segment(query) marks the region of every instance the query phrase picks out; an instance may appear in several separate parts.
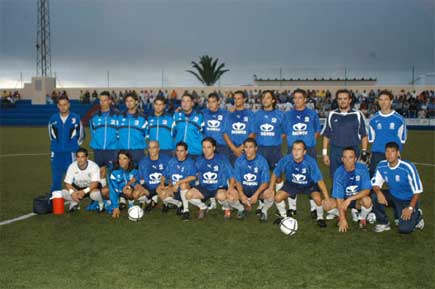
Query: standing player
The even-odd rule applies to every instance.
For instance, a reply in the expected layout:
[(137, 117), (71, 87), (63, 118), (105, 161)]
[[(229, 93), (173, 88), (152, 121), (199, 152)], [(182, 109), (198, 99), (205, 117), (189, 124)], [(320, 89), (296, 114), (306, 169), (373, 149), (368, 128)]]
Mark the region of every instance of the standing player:
[(273, 169), (282, 157), (281, 148), (283, 133), (284, 135), (283, 128), (284, 114), (279, 110), (275, 108), (277, 100), (272, 90), (265, 90), (262, 95), (261, 100), (263, 108), (255, 113), (253, 121), (253, 130), (258, 146), (258, 151), (268, 162), (270, 168)]
[(48, 125), (49, 136), (51, 143), (50, 147), (51, 155), (50, 163), (51, 165), (52, 183), (50, 192), (57, 190), (61, 190), (62, 186), (62, 179), (63, 175), (67, 170), (69, 166), (74, 160), (74, 155), (83, 141), (85, 136), (85, 132), (79, 115), (70, 111), (70, 105), (68, 97), (66, 95), (58, 96), (57, 103), (57, 107), (59, 112), (51, 116)]
[[(161, 178), (161, 188), (159, 192), (159, 198), (164, 202), (163, 212), (167, 212), (168, 207), (166, 206), (170, 203), (176, 205), (178, 208), (177, 213), (182, 214), (182, 220), (186, 221), (190, 219), (190, 215), (189, 211), (188, 202), (186, 195), (191, 187), (192, 182), (194, 182), (196, 178), (196, 169), (194, 161), (188, 157), (188, 145), (183, 142), (176, 143), (176, 157), (169, 160), (168, 164)], [(168, 186), (165, 186), (165, 180), (168, 180)]]
[(202, 154), (201, 140), (203, 139), (203, 130), (204, 124), (203, 117), (202, 113), (200, 113), (193, 111), (193, 106), (194, 104), (192, 95), (186, 93), (182, 96), (181, 107), (181, 111), (175, 113), (173, 117), (174, 120), (173, 127), (175, 138), (176, 143), (180, 142), (184, 142), (188, 145), (189, 149), (189, 153), (194, 159)]
[(105, 91), (99, 94), (99, 110), (95, 112), (89, 122), (89, 126), (91, 135), (90, 147), (94, 150), (94, 159), (96, 163), (100, 168), (100, 175), (102, 188), (107, 186), (106, 179), (106, 168), (111, 169), (116, 158), (118, 146), (118, 114), (111, 108), (112, 104), (109, 92)]
[[(366, 228), (366, 217), (371, 212), (372, 206), (372, 202), (369, 196), (371, 186), (369, 173), (366, 165), (361, 163), (357, 162), (357, 154), (353, 147), (348, 147), (343, 149), (342, 156), (342, 160), (343, 164), (336, 170), (333, 181), (334, 182), (331, 202), (329, 204), (325, 204), (325, 209), (330, 212), (333, 208), (334, 214), (339, 216), (339, 232), (346, 232), (349, 226), (346, 217), (346, 212), (348, 208), (352, 208), (352, 218), (355, 223), (359, 221), (360, 228)], [(358, 214), (358, 209), (362, 210), (360, 214)]]
[(149, 151), (149, 155), (145, 157), (140, 161), (139, 166), (139, 170), (138, 179), (140, 183), (135, 186), (135, 190), (142, 191), (144, 196), (145, 202), (143, 202), (144, 206), (146, 203), (145, 211), (150, 211), (157, 203), (157, 193), (161, 188), (160, 184), (161, 182), (161, 177), (168, 164), (170, 157), (165, 154), (160, 154), (159, 143), (153, 140), (149, 142), (148, 151)]
[(275, 188), (276, 179), (281, 178), (284, 173), (286, 180), (283, 186), (275, 195), (275, 200), (280, 216), (274, 223), (278, 223), (284, 218), (288, 216), (285, 208), (285, 201), (289, 196), (292, 197), (300, 193), (308, 195), (316, 202), (317, 222), (321, 228), (327, 227), (323, 217), (323, 210), (320, 192), (321, 191), (324, 197), (325, 203), (330, 203), (329, 195), (324, 181), (316, 161), (306, 154), (305, 143), (298, 140), (293, 143), (292, 149), (292, 153), (281, 159), (272, 174), (269, 189), (274, 192)]
[(140, 201), (138, 202), (143, 202), (144, 192), (139, 190), (134, 189), (137, 183), (138, 177), (138, 171), (134, 167), (133, 159), (129, 152), (125, 150), (120, 150), (118, 153), (118, 159), (115, 166), (114, 170), (111, 172), (109, 180), (109, 196), (113, 210), (112, 215), (113, 218), (119, 218), (120, 214), (120, 206), (119, 200), (121, 196), (129, 200), (131, 206), (135, 199)]
[(100, 170), (97, 164), (90, 160), (88, 160), (88, 151), (84, 148), (79, 148), (76, 153), (76, 160), (69, 166), (64, 180), (65, 190), (62, 190), (62, 195), (65, 200), (70, 201), (69, 210), (71, 212), (79, 209), (79, 203), (85, 196), (89, 196), (94, 201), (98, 202), (99, 207), (98, 212), (103, 212), (104, 208), (103, 198), (99, 189), (100, 181)]
[(217, 144), (217, 152), (221, 153), (228, 157), (229, 149), (223, 137), (224, 129), (224, 125), (227, 120), (227, 116), (228, 112), (220, 108), (220, 101), (219, 97), (217, 93), (213, 92), (208, 95), (207, 108), (203, 110), (204, 122), (205, 125), (204, 130), (204, 137), (211, 137), (215, 139)]
[[(410, 233), (416, 229), (424, 229), (424, 221), (422, 217), (422, 212), (419, 208), (419, 201), (423, 188), (418, 172), (414, 164), (400, 159), (400, 148), (398, 144), (394, 142), (390, 142), (386, 144), (385, 151), (386, 160), (380, 162), (377, 166), (375, 174), (372, 180), (374, 194), (372, 194), (375, 215), (378, 224), (375, 227), (375, 232), (383, 232), (391, 229), (388, 219), (385, 213), (385, 206), (392, 206), (394, 210), (395, 221), (398, 226), (399, 233)], [(388, 186), (389, 190), (380, 190), (385, 182)]]
[[(322, 153), (324, 165), (329, 166), (330, 175), (332, 179), (336, 170), (342, 163), (341, 158), (343, 148), (350, 146), (358, 153), (360, 151), (359, 146), (361, 143), (361, 152), (360, 157), (361, 161), (367, 163), (368, 159), (368, 151), (367, 153), (368, 141), (364, 114), (359, 111), (351, 108), (352, 98), (350, 92), (347, 90), (343, 89), (336, 92), (336, 97), (338, 104), (338, 109), (331, 111), (328, 117), (323, 130), (323, 146)], [(328, 156), (328, 146), (330, 146), (330, 152)]]
[[(288, 150), (291, 154), (291, 148), (295, 140), (300, 140), (304, 141), (307, 147), (307, 154), (315, 160), (317, 160), (316, 144), (318, 136), (320, 135), (320, 121), (317, 112), (314, 110), (307, 108), (306, 104), (307, 100), (307, 92), (302, 89), (296, 89), (293, 93), (294, 108), (286, 113), (284, 123), (284, 129), (287, 139)], [(296, 211), (296, 199), (289, 198), (289, 213), (294, 214)], [(316, 205), (314, 201), (310, 199), (311, 214), (313, 218), (316, 218)]]
[(153, 114), (148, 117), (148, 124), (147, 131), (146, 135), (149, 141), (158, 141), (160, 149), (159, 153), (172, 157), (174, 148), (174, 143), (173, 139), (172, 130), (173, 119), (170, 115), (165, 113), (166, 105), (166, 99), (162, 96), (157, 96), (153, 102), (154, 106), (154, 110)]
[(261, 199), (265, 201), (257, 212), (260, 216), (260, 222), (266, 222), (268, 218), (268, 209), (273, 206), (274, 200), (273, 191), (267, 190), (270, 179), (270, 169), (266, 159), (264, 157), (257, 153), (257, 145), (256, 140), (252, 138), (249, 138), (244, 141), (244, 154), (237, 159), (235, 163), (235, 176), (237, 183), (237, 189), (241, 202), (249, 209)]
[(132, 94), (127, 94), (124, 99), (127, 109), (124, 113), (119, 116), (119, 125), (118, 129), (119, 135), (119, 148), (122, 150), (128, 150), (132, 158), (134, 165), (136, 166), (144, 156), (144, 150), (146, 147), (146, 141), (145, 139), (147, 123), (145, 116), (138, 109), (138, 100), (136, 95)]
[(385, 160), (385, 145), (389, 142), (394, 142), (398, 144), (401, 152), (403, 148), (403, 144), (406, 142), (407, 132), (405, 120), (402, 116), (392, 109), (393, 94), (390, 91), (384, 90), (379, 93), (378, 102), (380, 109), (369, 122), (369, 129), (368, 140), (372, 145), (371, 149), (372, 151), (370, 163), (370, 175), (373, 176), (377, 165), (381, 160)]
[(252, 111), (244, 108), (246, 95), (243, 91), (239, 90), (234, 93), (234, 99), (235, 111), (228, 114), (228, 120), (226, 123), (223, 137), (229, 148), (229, 159), (232, 166), (235, 162), (235, 160), (243, 154), (243, 142), (246, 138), (250, 137), (254, 137), (252, 126), (254, 115)]
[(199, 208), (198, 219), (202, 219), (204, 218), (208, 208), (203, 202), (210, 198), (216, 198), (225, 210), (225, 217), (227, 217), (229, 209), (227, 199), (227, 194), (237, 194), (235, 187), (235, 182), (232, 168), (226, 156), (216, 152), (216, 140), (211, 137), (207, 137), (203, 139), (202, 144), (203, 155), (197, 159), (195, 163), (199, 184), (197, 187), (189, 190), (186, 196), (190, 203), (198, 207)]

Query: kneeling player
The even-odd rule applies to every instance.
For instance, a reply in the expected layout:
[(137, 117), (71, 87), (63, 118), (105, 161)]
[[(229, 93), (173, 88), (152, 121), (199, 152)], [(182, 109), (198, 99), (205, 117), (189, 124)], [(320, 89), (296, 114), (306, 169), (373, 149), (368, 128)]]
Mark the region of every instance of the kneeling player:
[(71, 212), (79, 209), (79, 204), (80, 200), (89, 195), (91, 199), (98, 202), (99, 206), (99, 212), (104, 211), (104, 204), (99, 187), (101, 187), (100, 182), (100, 170), (97, 164), (90, 160), (88, 160), (88, 151), (84, 148), (79, 148), (76, 153), (76, 160), (69, 166), (64, 180), (65, 186), (65, 190), (62, 190), (62, 195), (64, 199), (70, 202), (69, 211)]
[(164, 154), (160, 154), (159, 142), (155, 141), (150, 141), (148, 146), (149, 156), (144, 157), (139, 164), (139, 178), (140, 184), (135, 185), (135, 189), (143, 192), (144, 203), (143, 203), (145, 211), (150, 211), (157, 203), (158, 197), (156, 192), (162, 189), (160, 185), (162, 175), (170, 159), (170, 157)]
[[(188, 157), (188, 145), (184, 142), (178, 142), (176, 145), (176, 157), (170, 159), (161, 179), (161, 186), (158, 191), (159, 198), (163, 201), (164, 205), (161, 211), (164, 213), (168, 211), (168, 203), (177, 206), (177, 214), (182, 214), (182, 220), (186, 221), (190, 219), (190, 215), (188, 205), (188, 201), (186, 195), (188, 191), (191, 187), (191, 183), (196, 180), (196, 170), (194, 162), (191, 158)], [(168, 185), (165, 187), (165, 181), (168, 180)]]
[(120, 150), (118, 153), (118, 158), (114, 169), (110, 175), (109, 182), (109, 197), (113, 208), (112, 217), (117, 218), (120, 216), (119, 199), (121, 197), (128, 199), (131, 206), (135, 199), (136, 200), (144, 201), (140, 198), (145, 194), (139, 190), (135, 190), (134, 188), (137, 183), (138, 176), (138, 171), (134, 167), (134, 163), (131, 154), (126, 150)]
[(257, 153), (257, 145), (256, 140), (252, 138), (248, 138), (243, 142), (244, 150), (244, 154), (238, 158), (235, 163), (235, 176), (237, 183), (236, 183), (240, 201), (246, 206), (248, 210), (261, 199), (263, 202), (260, 212), (260, 222), (266, 222), (268, 217), (268, 209), (273, 206), (274, 198), (273, 191), (267, 190), (270, 179), (270, 174), (268, 162), (265, 158)]
[[(199, 208), (198, 219), (204, 218), (208, 208), (203, 202), (211, 198), (216, 198), (226, 212), (229, 210), (227, 199), (227, 190), (230, 195), (232, 191), (235, 194), (235, 181), (233, 175), (233, 171), (228, 159), (224, 155), (216, 153), (216, 140), (211, 137), (205, 137), (202, 142), (202, 147), (203, 155), (196, 160), (195, 165), (197, 170), (197, 174), (199, 182), (198, 186), (189, 190), (186, 196), (190, 203), (198, 207)], [(227, 182), (229, 180), (229, 190)]]
[(328, 193), (319, 168), (315, 160), (306, 154), (306, 147), (304, 142), (298, 140), (293, 143), (291, 155), (286, 156), (280, 160), (272, 175), (269, 190), (275, 191), (275, 183), (277, 178), (285, 174), (286, 180), (282, 188), (275, 194), (275, 201), (281, 218), (276, 219), (274, 223), (279, 223), (281, 219), (287, 217), (287, 213), (285, 207), (285, 200), (290, 196), (294, 196), (299, 193), (310, 195), (316, 204), (317, 220), (318, 225), (323, 228), (327, 226), (323, 217), (323, 209), (319, 188), (322, 193), (326, 202), (330, 201), (329, 195)]
[[(366, 165), (361, 163), (357, 162), (357, 155), (355, 149), (351, 147), (343, 148), (342, 157), (343, 164), (335, 172), (334, 177), (332, 198), (329, 203), (325, 202), (323, 207), (331, 214), (339, 215), (339, 232), (346, 232), (348, 228), (348, 223), (346, 217), (346, 212), (349, 207), (352, 209), (352, 218), (354, 222), (360, 222), (360, 228), (366, 227), (366, 218), (372, 208), (372, 203), (369, 195), (371, 188), (369, 173)], [(359, 209), (361, 209), (361, 213), (357, 214)]]

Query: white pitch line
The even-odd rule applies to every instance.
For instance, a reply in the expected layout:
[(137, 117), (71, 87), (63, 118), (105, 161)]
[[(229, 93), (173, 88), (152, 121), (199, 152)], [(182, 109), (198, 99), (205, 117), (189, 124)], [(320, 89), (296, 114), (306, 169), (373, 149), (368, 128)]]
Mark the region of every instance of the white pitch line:
[(22, 220), (32, 217), (38, 214), (34, 213), (28, 213), (30, 214), (23, 215), (19, 217), (13, 219), (7, 220), (0, 222), (0, 226), (9, 224)]
[(44, 155), (48, 156), (50, 154), (48, 153), (29, 153), (27, 154), (0, 154), (0, 158), (7, 157), (14, 157), (31, 156), (39, 156)]
[(420, 163), (414, 162), (412, 162), (416, 165), (424, 166), (435, 167), (435, 164)]

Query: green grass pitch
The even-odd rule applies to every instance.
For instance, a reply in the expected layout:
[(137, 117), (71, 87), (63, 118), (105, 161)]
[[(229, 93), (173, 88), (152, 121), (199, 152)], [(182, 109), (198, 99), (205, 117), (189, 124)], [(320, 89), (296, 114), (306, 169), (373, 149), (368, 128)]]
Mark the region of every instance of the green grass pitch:
[[(112, 220), (108, 214), (99, 215), (82, 210), (75, 214), (37, 216), (8, 225), (0, 226), (0, 288), (181, 288), (272, 288), (435, 288), (434, 271), (434, 166), (417, 165), (424, 187), (422, 202), (426, 224), (425, 230), (408, 235), (400, 235), (394, 230), (378, 234), (371, 231), (360, 231), (354, 223), (347, 234), (339, 234), (333, 222), (329, 222), (327, 228), (322, 230), (310, 219), (307, 198), (298, 197), (298, 212), (299, 230), (295, 236), (288, 238), (270, 221), (262, 225), (252, 213), (243, 222), (234, 219), (224, 223), (222, 210), (214, 210), (202, 221), (195, 220), (196, 210), (190, 222), (181, 222), (172, 210), (163, 217), (158, 209), (145, 216), (141, 222), (130, 222), (124, 211), (120, 220)], [(32, 212), (32, 198), (41, 193), (47, 192), (50, 184), (49, 149), (46, 128), (19, 128), (1, 127), (0, 132), (1, 145), (0, 160), (0, 222)], [(419, 163), (434, 163), (434, 131), (410, 131), (403, 158)], [(327, 176), (326, 169), (322, 167), (323, 174)]]

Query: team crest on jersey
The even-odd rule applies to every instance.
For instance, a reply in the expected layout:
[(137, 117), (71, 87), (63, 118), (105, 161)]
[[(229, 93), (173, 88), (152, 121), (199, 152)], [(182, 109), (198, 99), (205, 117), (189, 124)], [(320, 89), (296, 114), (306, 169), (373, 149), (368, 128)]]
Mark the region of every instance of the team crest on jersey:
[(389, 128), (392, 130), (396, 129), (395, 128), (395, 123), (391, 122), (393, 123), (390, 123)]
[(159, 166), (159, 170), (164, 170), (163, 164), (159, 164), (158, 168)]
[(304, 119), (304, 122), (309, 122), (310, 120), (310, 119), (307, 115)]
[(396, 182), (400, 182), (400, 175), (395, 175), (395, 180)]
[(139, 124), (139, 120), (135, 120), (134, 123), (134, 125), (138, 126)]
[(307, 170), (306, 168), (302, 168), (301, 172), (302, 174), (306, 174)]
[(381, 130), (379, 129), (382, 129), (382, 124), (381, 123), (377, 123), (377, 127), (376, 125), (377, 129)]
[(76, 118), (72, 118), (72, 124), (75, 124), (76, 122)]
[(222, 115), (218, 115), (217, 118), (220, 122), (221, 121), (223, 120), (223, 116)]
[(248, 122), (248, 117), (246, 115), (244, 118), (243, 116), (243, 121), (246, 122)]
[(162, 120), (162, 124), (165, 125), (167, 125), (168, 121), (166, 120)]
[(116, 125), (116, 120), (111, 120), (110, 123), (112, 125)]
[(196, 116), (193, 118), (193, 122), (194, 120), (195, 122), (198, 121), (198, 116)]
[(219, 171), (219, 166), (217, 165), (216, 164), (213, 168), (214, 171)]
[(253, 171), (255, 172), (253, 173), (258, 173), (258, 167), (254, 167)]
[(360, 181), (360, 176), (358, 174), (355, 178), (356, 181)]
[(277, 118), (273, 117), (271, 120), (272, 123), (276, 123), (277, 122)]

